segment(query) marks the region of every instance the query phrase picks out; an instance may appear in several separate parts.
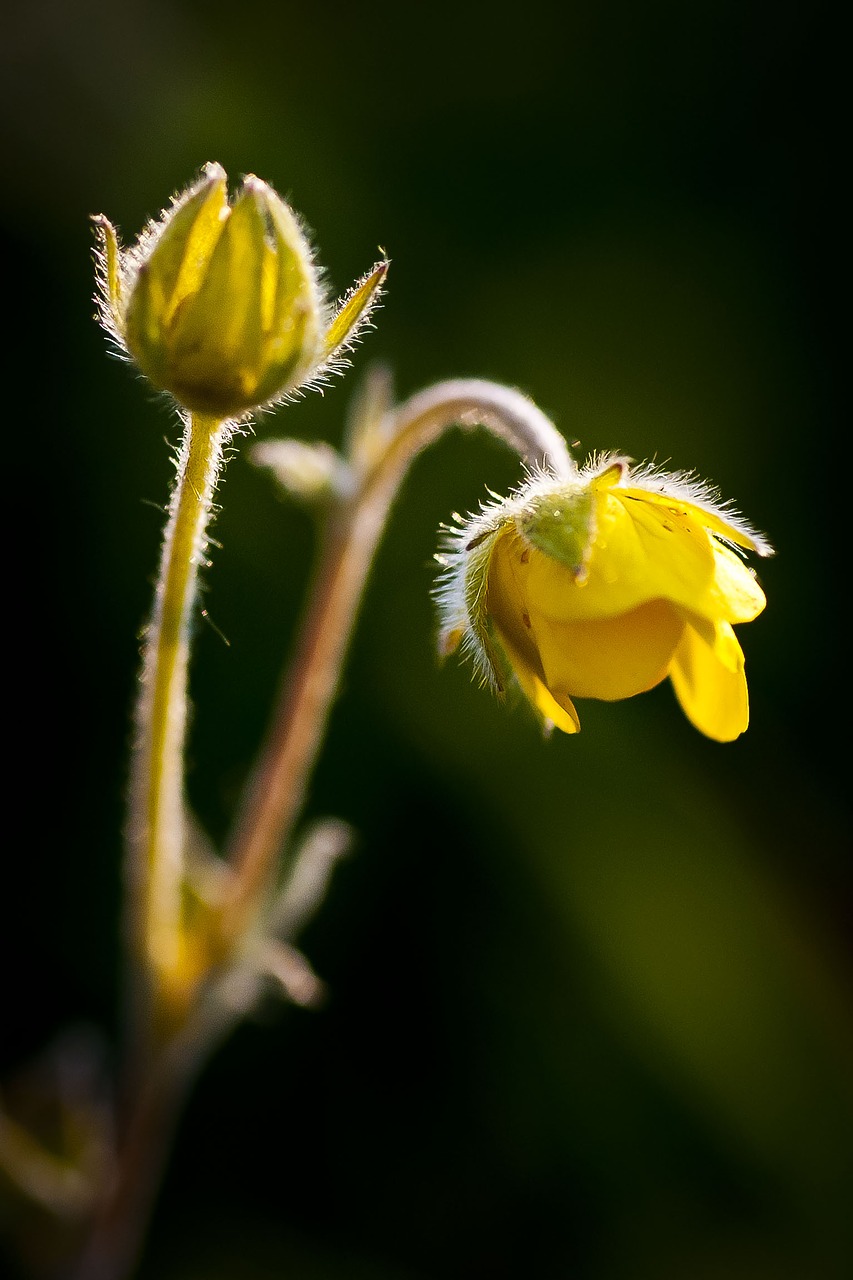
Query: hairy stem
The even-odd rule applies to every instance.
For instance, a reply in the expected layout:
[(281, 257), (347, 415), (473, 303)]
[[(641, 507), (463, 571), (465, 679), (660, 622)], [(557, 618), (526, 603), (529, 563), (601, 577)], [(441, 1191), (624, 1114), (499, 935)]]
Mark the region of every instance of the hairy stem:
[(185, 834), (184, 757), (188, 710), (188, 667), (193, 615), (200, 567), (205, 563), (207, 532), (228, 424), (195, 413), (187, 416), (168, 513), (152, 617), (145, 634), (129, 799), (127, 913), (131, 1004), (118, 1121), (118, 1149), (112, 1175), (100, 1193), (84, 1251), (72, 1273), (75, 1280), (123, 1280), (133, 1269), (178, 1116), (197, 1069), (212, 1050), (216, 1038), (203, 997), (189, 998), (181, 986), (182, 936), (181, 906)]
[(533, 402), (516, 390), (478, 379), (442, 382), (411, 398), (396, 410), (385, 451), (361, 479), (354, 494), (340, 501), (331, 515), (317, 575), (291, 669), (282, 688), (265, 744), (245, 792), (228, 851), (235, 878), (223, 922), (226, 942), (236, 939), (268, 890), (273, 869), (298, 815), (339, 682), (343, 661), (374, 553), (402, 479), (416, 456), (451, 426), (485, 426), (516, 450), (527, 465), (547, 467), (556, 476), (569, 478), (576, 468), (562, 436)]
[(166, 997), (180, 970), (180, 917), (184, 832), (184, 753), (187, 719), (187, 678), (192, 616), (197, 590), (199, 566), (204, 562), (207, 526), (228, 427), (220, 421), (195, 414), (187, 418), (164, 540), (153, 615), (145, 636), (135, 750), (132, 763), (128, 840), (129, 848), (128, 884), (130, 944), (132, 955), (153, 986), (153, 993)]

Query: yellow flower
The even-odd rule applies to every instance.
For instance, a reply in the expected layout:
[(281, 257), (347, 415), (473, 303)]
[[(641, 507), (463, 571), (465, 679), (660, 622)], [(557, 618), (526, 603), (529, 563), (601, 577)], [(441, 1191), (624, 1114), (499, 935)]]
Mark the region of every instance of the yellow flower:
[(573, 698), (622, 699), (649, 690), (668, 676), (684, 712), (697, 729), (714, 740), (731, 741), (748, 725), (748, 698), (743, 653), (731, 625), (753, 620), (766, 605), (764, 593), (737, 549), (770, 555), (773, 548), (707, 485), (684, 473), (669, 474), (646, 464), (633, 468), (628, 459), (611, 454), (593, 461), (568, 481), (537, 475), (507, 499), (484, 507), (481, 513), (448, 532), (437, 596), (442, 614), (442, 648), (451, 653), (461, 642), (485, 681), (500, 695), (513, 676), (543, 721), (571, 734), (581, 728)]
[(100, 319), (122, 352), (128, 353), (148, 379), (191, 411), (221, 419), (238, 418), (276, 402), (339, 365), (378, 296), (389, 264), (380, 261), (331, 311), (326, 303), (320, 274), (297, 216), (267, 184), (249, 175), (233, 202), (229, 204), (226, 173), (219, 165), (209, 164), (196, 184), (177, 197), (158, 222), (150, 224), (132, 249), (121, 250), (114, 227), (102, 216), (97, 217)]

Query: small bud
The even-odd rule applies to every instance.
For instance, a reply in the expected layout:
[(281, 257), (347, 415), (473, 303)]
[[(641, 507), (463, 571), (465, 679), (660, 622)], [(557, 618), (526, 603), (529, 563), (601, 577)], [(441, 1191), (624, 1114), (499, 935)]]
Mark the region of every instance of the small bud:
[(383, 260), (349, 292), (331, 319), (308, 241), (294, 212), (269, 186), (253, 176), (247, 177), (233, 203), (229, 203), (225, 171), (211, 163), (196, 184), (174, 200), (171, 208), (144, 232), (133, 249), (121, 251), (114, 227), (103, 217), (95, 219), (100, 239), (99, 268), (100, 316), (107, 330), (157, 388), (167, 391), (186, 409), (219, 418), (236, 418), (276, 402), (340, 364), (379, 295), (389, 265)]
[(280, 486), (289, 494), (305, 502), (317, 502), (332, 497), (343, 497), (351, 492), (353, 485), (351, 469), (338, 452), (326, 442), (311, 444), (295, 439), (281, 439), (258, 443), (251, 452), (251, 460), (255, 465), (268, 468)]

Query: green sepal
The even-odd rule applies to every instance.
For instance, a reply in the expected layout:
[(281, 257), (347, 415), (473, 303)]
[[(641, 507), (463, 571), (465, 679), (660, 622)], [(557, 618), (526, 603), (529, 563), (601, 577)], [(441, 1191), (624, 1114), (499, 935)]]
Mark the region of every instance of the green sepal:
[(518, 528), (524, 538), (534, 547), (569, 570), (577, 580), (585, 576), (595, 536), (595, 495), (590, 487), (573, 485), (532, 499), (529, 506), (522, 511), (517, 518)]
[(231, 416), (258, 402), (254, 394), (263, 353), (261, 323), (261, 288), (268, 246), (265, 239), (266, 225), (253, 192), (244, 190), (235, 202), (216, 243), (197, 292), (190, 296), (175, 316), (174, 339), (170, 354), (172, 383), (179, 400), (194, 410)]
[(378, 299), (390, 265), (389, 260), (385, 259), (376, 264), (366, 275), (351, 288), (341, 301), (328, 329), (324, 341), (325, 357), (329, 358), (347, 347), (356, 336), (358, 330), (367, 318), (370, 311)]
[(160, 228), (152, 229), (153, 246), (140, 265), (127, 306), (126, 337), (128, 348), (146, 375), (161, 385), (168, 366), (163, 340), (173, 324), (176, 310), (198, 284), (213, 246), (221, 234), (223, 212), (227, 206), (226, 176), (218, 165), (209, 165), (202, 179), (167, 214)]
[(120, 251), (117, 233), (110, 221), (104, 215), (98, 215), (92, 219), (95, 226), (98, 243), (98, 275), (102, 304), (105, 309), (101, 313), (104, 321), (116, 335), (123, 336), (124, 324), (122, 278), (120, 268)]
[(487, 530), (468, 547), (465, 571), (464, 594), (465, 608), (471, 632), (480, 655), (486, 680), (496, 694), (503, 695), (512, 674), (512, 670), (494, 634), (494, 629), (488, 609), (488, 581), (491, 558), (497, 538), (510, 521), (503, 519)]
[(265, 309), (262, 319), (265, 341), (264, 369), (256, 390), (258, 402), (262, 403), (298, 385), (323, 358), (321, 341), (322, 299), (309, 245), (292, 210), (272, 189), (257, 182), (256, 191), (271, 237), (274, 268), (263, 294)]

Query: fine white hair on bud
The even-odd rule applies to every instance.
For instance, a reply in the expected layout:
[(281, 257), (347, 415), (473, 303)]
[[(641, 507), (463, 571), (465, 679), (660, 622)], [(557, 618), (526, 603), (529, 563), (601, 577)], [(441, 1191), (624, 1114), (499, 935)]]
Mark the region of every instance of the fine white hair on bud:
[(347, 367), (347, 355), (365, 328), (382, 290), (389, 264), (384, 257), (334, 305), (329, 304), (323, 276), (301, 217), (267, 184), (250, 173), (230, 200), (225, 171), (217, 164), (207, 164), (195, 184), (176, 196), (160, 218), (148, 224), (131, 248), (124, 249), (112, 224), (103, 216), (96, 217), (97, 315), (117, 350), (131, 358), (155, 387), (168, 393), (185, 409), (220, 419), (240, 420), (327, 382), (330, 375)]

